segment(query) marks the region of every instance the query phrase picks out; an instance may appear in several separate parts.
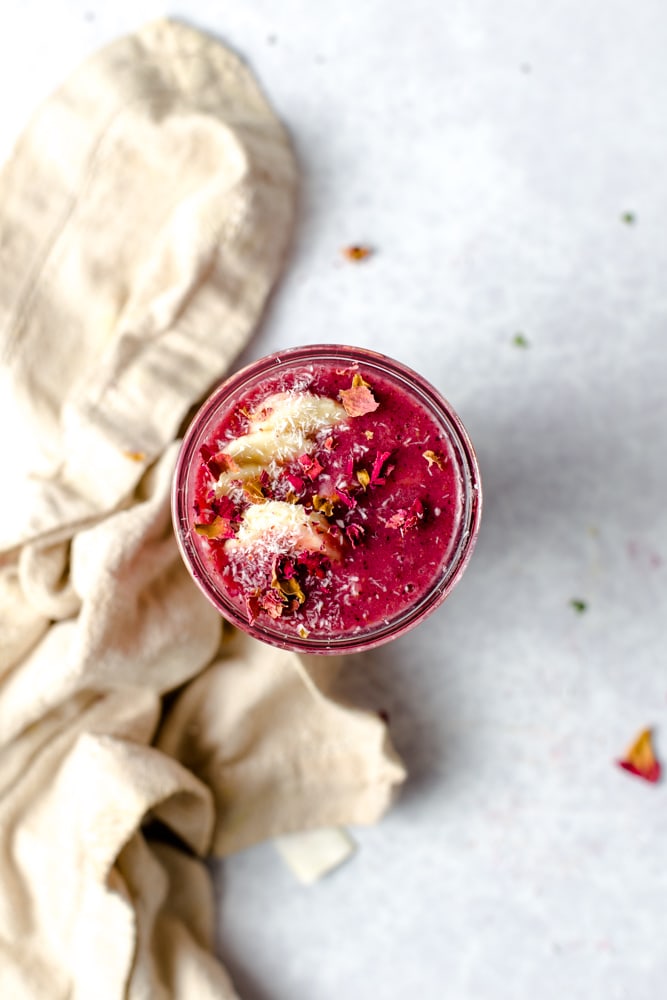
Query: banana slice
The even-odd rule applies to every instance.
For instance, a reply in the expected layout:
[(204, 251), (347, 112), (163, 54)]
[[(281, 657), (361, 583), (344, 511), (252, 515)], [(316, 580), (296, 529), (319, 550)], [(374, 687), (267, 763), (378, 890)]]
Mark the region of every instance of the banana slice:
[(283, 464), (294, 460), (303, 454), (309, 454), (316, 448), (316, 436), (348, 418), (343, 406), (330, 398), (304, 392), (294, 393), (278, 393), (266, 398), (250, 419), (249, 432), (225, 444), (225, 453), (234, 459), (239, 470), (222, 473), (216, 485), (216, 492), (220, 495), (226, 492), (234, 479), (244, 481), (257, 477), (271, 462)]
[(275, 394), (266, 398), (250, 419), (251, 432), (272, 432), (277, 435), (296, 432), (309, 438), (325, 428), (347, 419), (347, 414), (343, 406), (331, 398), (306, 392), (290, 393), (286, 392)]
[(337, 559), (339, 555), (338, 549), (329, 532), (329, 526), (325, 517), (317, 512), (307, 513), (302, 506), (282, 501), (267, 501), (266, 503), (253, 505), (247, 508), (243, 515), (236, 537), (225, 542), (228, 550), (259, 550), (291, 552), (310, 551), (321, 551), (332, 559)]

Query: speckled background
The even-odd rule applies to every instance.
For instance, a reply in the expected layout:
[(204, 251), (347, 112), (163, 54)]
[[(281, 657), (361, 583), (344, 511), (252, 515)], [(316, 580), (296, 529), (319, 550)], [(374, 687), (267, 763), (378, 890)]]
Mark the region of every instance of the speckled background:
[[(302, 171), (300, 218), (288, 269), (246, 359), (291, 345), (338, 340), (383, 350), (425, 373), (459, 410), (477, 446), (485, 487), (485, 518), (476, 554), (463, 582), (443, 608), (410, 637), (347, 664), (346, 684), (368, 703), (386, 710), (412, 777), (395, 809), (378, 828), (354, 831), (361, 848), (355, 859), (312, 889), (299, 887), (270, 844), (251, 850), (218, 867), (220, 950), (247, 1000), (652, 1000), (667, 992), (667, 786), (645, 784), (613, 763), (643, 726), (654, 724), (658, 751), (667, 756), (667, 8), (661, 0), (555, 0), (542, 6), (526, 0), (424, 0), (329, 4), (260, 0), (238, 3), (191, 0), (168, 8), (141, 0), (25, 0), (0, 14), (1, 153), (6, 151), (32, 108), (89, 51), (167, 11), (213, 31), (246, 55), (291, 131)], [(350, 242), (370, 243), (378, 252), (362, 265), (345, 262), (340, 249)], [(574, 597), (588, 603), (581, 615), (569, 603)]]

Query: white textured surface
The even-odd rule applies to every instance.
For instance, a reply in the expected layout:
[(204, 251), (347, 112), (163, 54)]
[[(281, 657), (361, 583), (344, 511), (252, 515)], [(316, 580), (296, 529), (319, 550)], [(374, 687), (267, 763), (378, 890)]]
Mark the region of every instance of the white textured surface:
[[(485, 484), (485, 518), (477, 552), (460, 588), (437, 614), (410, 636), (349, 665), (350, 684), (392, 716), (393, 732), (413, 776), (399, 805), (379, 828), (354, 832), (361, 849), (353, 861), (313, 888), (299, 887), (268, 845), (233, 859), (220, 869), (220, 948), (247, 1000), (563, 1000), (657, 1000), (666, 990), (667, 788), (648, 786), (615, 768), (612, 762), (644, 724), (656, 724), (659, 747), (667, 758), (667, 343), (667, 58), (667, 9), (662, 0), (555, 0), (541, 6), (527, 0), (424, 0), (329, 4), (260, 0), (239, 4), (191, 0), (169, 10), (221, 35), (249, 59), (292, 132), (303, 172), (301, 218), (286, 276), (247, 358), (285, 346), (327, 340), (366, 344), (423, 370), (457, 407), (477, 446)], [(4, 96), (0, 151), (6, 150), (30, 110), (88, 51), (166, 9), (155, 2), (26, 0), (0, 16), (0, 82)], [(370, 242), (379, 253), (359, 266), (342, 260), (339, 249), (349, 242)], [(578, 617), (567, 603), (575, 596), (589, 601), (588, 612)], [(530, 341), (527, 350), (512, 345), (517, 330)]]

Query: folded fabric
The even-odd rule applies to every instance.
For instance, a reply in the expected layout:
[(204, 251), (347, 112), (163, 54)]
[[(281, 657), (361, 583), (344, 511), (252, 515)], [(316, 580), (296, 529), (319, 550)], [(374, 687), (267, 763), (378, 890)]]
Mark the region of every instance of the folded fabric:
[[(111, 45), (82, 66), (37, 112), (0, 177), (0, 402), (3, 482), (0, 516), (0, 997), (91, 1000), (235, 997), (229, 978), (212, 953), (214, 900), (202, 856), (211, 851), (222, 855), (269, 837), (332, 825), (376, 821), (405, 775), (378, 716), (339, 704), (330, 693), (337, 662), (314, 661), (256, 643), (226, 626), (193, 585), (178, 555), (170, 520), (169, 496), (180, 426), (196, 402), (222, 376), (256, 324), (284, 257), (294, 211), (295, 167), (287, 136), (246, 67), (219, 43), (180, 23), (161, 21)], [(311, 857), (338, 855), (342, 844), (323, 841)]]

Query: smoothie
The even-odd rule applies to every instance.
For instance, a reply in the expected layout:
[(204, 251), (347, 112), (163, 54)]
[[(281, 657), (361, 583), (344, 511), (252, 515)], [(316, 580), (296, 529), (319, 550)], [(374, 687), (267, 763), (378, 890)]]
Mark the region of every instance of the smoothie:
[(195, 564), (195, 578), (227, 618), (278, 645), (324, 652), (376, 644), (409, 626), (441, 599), (468, 557), (479, 518), (479, 487), (474, 456), (458, 419), (430, 387), (408, 370), (369, 352), (343, 348), (308, 348), (263, 361), (260, 376), (247, 379), (221, 398), (186, 443), (188, 476), (177, 475), (176, 522), (186, 560)]

